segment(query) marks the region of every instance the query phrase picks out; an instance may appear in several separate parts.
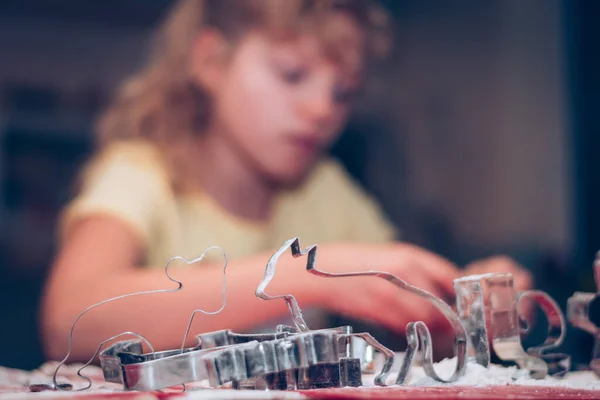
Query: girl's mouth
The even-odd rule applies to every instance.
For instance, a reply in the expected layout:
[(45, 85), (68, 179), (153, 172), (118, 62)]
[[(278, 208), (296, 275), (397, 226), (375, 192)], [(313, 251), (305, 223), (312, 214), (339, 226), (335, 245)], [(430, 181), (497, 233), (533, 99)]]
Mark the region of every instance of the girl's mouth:
[(305, 136), (297, 135), (290, 138), (291, 143), (298, 149), (303, 153), (309, 155), (313, 155), (320, 151), (322, 147), (322, 141), (317, 138), (318, 137), (306, 135)]

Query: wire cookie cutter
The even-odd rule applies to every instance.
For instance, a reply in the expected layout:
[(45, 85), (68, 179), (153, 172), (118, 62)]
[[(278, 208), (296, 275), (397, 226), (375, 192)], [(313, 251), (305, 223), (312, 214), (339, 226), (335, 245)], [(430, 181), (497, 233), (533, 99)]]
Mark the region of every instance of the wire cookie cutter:
[(576, 292), (568, 299), (567, 306), (567, 317), (570, 323), (574, 326), (593, 335), (594, 337), (594, 345), (590, 367), (595, 374), (600, 378), (600, 327), (591, 319), (590, 310), (593, 304), (598, 302), (600, 298), (600, 252), (597, 252), (593, 266), (594, 270), (594, 274), (597, 291), (596, 293)]
[[(134, 390), (153, 390), (182, 384), (185, 392), (185, 384), (194, 381), (190, 380), (179, 382), (159, 387), (152, 383), (144, 382), (144, 376), (139, 373), (139, 365), (151, 361), (164, 360), (157, 363), (158, 367), (152, 365), (148, 368), (150, 372), (146, 377), (158, 370), (159, 376), (154, 377), (150, 376), (150, 380), (160, 380), (162, 375), (169, 371), (168, 368), (161, 368), (162, 363), (168, 367), (170, 359), (177, 356), (183, 356), (176, 360), (176, 365), (181, 366), (180, 359), (185, 359), (185, 354), (198, 350), (199, 346), (186, 349), (185, 345), (196, 313), (202, 313), (206, 315), (214, 315), (220, 313), (226, 305), (226, 273), (228, 262), (227, 254), (224, 249), (218, 246), (212, 246), (207, 249), (197, 258), (190, 260), (180, 256), (171, 257), (165, 265), (166, 270), (173, 261), (182, 261), (189, 266), (203, 260), (208, 252), (212, 250), (221, 250), (224, 259), (223, 263), (222, 300), (220, 308), (214, 311), (206, 311), (198, 308), (192, 311), (186, 329), (180, 349), (157, 352), (153, 351), (147, 354), (142, 353), (143, 349), (139, 340), (132, 340), (124, 342), (118, 342), (108, 348), (100, 354), (100, 360), (106, 382), (121, 383), (125, 389)], [(167, 378), (166, 382), (171, 383)]]
[[(491, 333), (492, 348), (501, 360), (514, 362), (522, 369), (528, 370), (532, 378), (541, 379), (549, 374), (559, 376), (570, 370), (570, 358), (567, 354), (545, 352), (561, 346), (566, 334), (566, 324), (564, 316), (558, 304), (545, 292), (534, 290), (518, 292), (514, 289), (513, 276), (508, 273), (491, 273), (464, 277), (453, 280), (456, 294), (458, 315), (468, 332), (469, 344), (469, 358), (487, 368), (490, 363), (490, 350), (488, 338)], [(524, 320), (519, 314), (520, 301), (528, 298), (538, 304), (548, 320), (548, 335), (543, 344), (524, 350), (521, 341), (521, 334), (526, 333), (528, 329), (521, 326)], [(487, 315), (489, 311), (489, 322)]]
[[(51, 383), (45, 384), (35, 384), (30, 386), (30, 391), (43, 391), (47, 390), (64, 391), (73, 390), (73, 385), (66, 383), (58, 383), (57, 376), (60, 369), (68, 360), (70, 356), (72, 348), (73, 333), (77, 323), (85, 314), (93, 309), (105, 304), (126, 298), (140, 295), (154, 293), (176, 292), (182, 289), (182, 282), (174, 278), (170, 275), (168, 267), (170, 263), (167, 263), (164, 270), (167, 278), (171, 281), (178, 284), (176, 289), (162, 289), (138, 292), (126, 294), (114, 297), (101, 301), (90, 306), (83, 310), (75, 319), (71, 326), (68, 338), (68, 346), (67, 353), (64, 358), (60, 361), (53, 374)], [(82, 376), (81, 369), (76, 373), (88, 382), (87, 386), (78, 390), (88, 390), (91, 386), (91, 380), (86, 376)], [(92, 358), (84, 367), (88, 365), (92, 362)], [(123, 334), (114, 336), (113, 339), (123, 335)], [(138, 336), (142, 338), (140, 334), (130, 333)], [(99, 348), (106, 342), (106, 340), (100, 344)], [(149, 341), (142, 339), (149, 344)], [(153, 347), (150, 344), (150, 347), (153, 351)]]
[[(366, 354), (354, 354), (359, 346), (353, 346), (353, 340), (362, 339), (368, 346), (361, 348), (366, 353), (370, 352), (368, 345), (381, 352), (385, 358), (381, 371), (375, 376), (375, 384), (379, 386), (386, 386), (385, 381), (390, 372), (393, 365), (395, 354), (376, 340), (373, 336), (365, 332), (355, 334), (350, 326), (313, 331), (309, 329), (303, 317), (302, 312), (294, 296), (289, 294), (271, 296), (264, 291), (275, 275), (278, 259), (289, 249), (293, 257), (297, 258), (303, 256), (307, 257), (306, 269), (310, 271), (314, 269), (318, 245), (314, 245), (301, 249), (299, 238), (295, 237), (285, 242), (273, 255), (268, 261), (264, 276), (256, 290), (256, 296), (264, 300), (284, 299), (288, 308), (297, 331), (296, 336), (307, 333), (330, 331), (347, 331), (338, 335), (338, 342), (341, 347), (341, 356), (336, 365), (323, 365), (320, 372), (300, 370), (300, 375), (305, 374), (311, 375), (313, 379), (321, 373), (332, 377), (328, 384), (332, 387), (336, 387), (335, 373), (336, 367), (340, 372), (341, 376), (349, 370), (361, 372), (362, 360)], [(348, 380), (347, 377), (340, 380)]]
[[(178, 285), (172, 289), (160, 289), (136, 292), (117, 296), (96, 303), (88, 307), (77, 316), (71, 326), (68, 339), (68, 348), (67, 353), (57, 366), (53, 374), (52, 382), (47, 384), (36, 384), (30, 385), (30, 391), (43, 391), (47, 390), (62, 391), (67, 391), (71, 390), (80, 391), (87, 390), (92, 386), (92, 382), (90, 378), (82, 374), (82, 370), (91, 364), (106, 343), (123, 336), (128, 335), (132, 335), (138, 337), (141, 349), (141, 342), (147, 344), (153, 354), (155, 354), (154, 348), (148, 340), (142, 335), (138, 333), (129, 331), (115, 335), (101, 342), (97, 348), (93, 356), (77, 371), (77, 375), (87, 381), (87, 386), (77, 389), (73, 389), (72, 385), (67, 383), (58, 383), (57, 376), (60, 369), (68, 360), (71, 354), (74, 329), (78, 321), (87, 313), (93, 309), (105, 304), (116, 301), (135, 296), (159, 293), (172, 293), (180, 291), (183, 287), (183, 283), (171, 276), (169, 269), (170, 264), (174, 261), (179, 260), (183, 261), (187, 264), (193, 264), (204, 259), (207, 253), (216, 249), (221, 250), (225, 258), (223, 270), (224, 279), (223, 284), (225, 286), (225, 274), (227, 263), (227, 256), (224, 250), (217, 246), (211, 246), (204, 251), (198, 258), (189, 261), (183, 257), (176, 256), (169, 259), (165, 265), (164, 271), (167, 278)], [(192, 312), (183, 341), (181, 350), (183, 353), (183, 348), (195, 314), (200, 311), (209, 314), (219, 313), (226, 305), (223, 303), (222, 307), (217, 311), (210, 313), (197, 309)], [(225, 288), (223, 290), (223, 302), (225, 302)]]
[[(405, 383), (420, 349), (423, 359), (423, 367), (427, 375), (437, 381), (445, 383), (453, 382), (459, 379), (466, 372), (467, 338), (466, 331), (458, 317), (447, 303), (427, 291), (414, 286), (390, 273), (372, 270), (361, 272), (339, 273), (331, 273), (316, 269), (314, 265), (314, 255), (311, 261), (307, 263), (307, 271), (318, 276), (331, 278), (348, 277), (360, 277), (371, 276), (384, 279), (401, 289), (417, 295), (431, 302), (446, 318), (451, 324), (454, 330), (454, 351), (457, 361), (455, 369), (451, 377), (447, 378), (440, 377), (433, 365), (433, 353), (431, 336), (428, 327), (421, 321), (412, 322), (407, 325), (406, 332), (408, 345), (403, 362), (395, 383), (400, 385)], [(299, 242), (297, 238), (291, 240), (292, 254), (299, 252)], [(316, 253), (316, 246), (311, 250)]]

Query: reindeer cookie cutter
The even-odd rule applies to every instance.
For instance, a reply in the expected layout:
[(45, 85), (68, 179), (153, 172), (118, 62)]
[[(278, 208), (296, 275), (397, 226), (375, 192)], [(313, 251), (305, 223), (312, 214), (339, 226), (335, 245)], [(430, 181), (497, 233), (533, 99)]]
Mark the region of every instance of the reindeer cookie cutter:
[[(352, 327), (348, 326), (314, 331), (310, 330), (302, 315), (302, 312), (294, 296), (289, 294), (270, 296), (265, 290), (275, 275), (279, 258), (289, 249), (294, 258), (303, 256), (307, 257), (306, 269), (310, 272), (314, 269), (317, 251), (317, 245), (310, 246), (303, 250), (300, 246), (299, 238), (294, 238), (285, 242), (273, 255), (268, 261), (263, 279), (256, 290), (257, 297), (266, 300), (283, 299), (286, 303), (296, 330), (295, 336), (301, 336), (313, 332), (345, 332), (338, 336), (338, 353), (340, 357), (336, 363), (313, 368), (313, 371), (305, 370), (299, 370), (299, 379), (302, 380), (308, 376), (309, 381), (320, 375), (328, 376), (330, 380), (329, 384), (335, 387), (337, 382), (348, 381), (349, 370), (355, 374), (352, 380), (358, 382), (361, 369), (366, 353), (370, 353), (371, 349), (376, 349), (384, 355), (385, 360), (381, 370), (375, 377), (375, 385), (385, 386), (385, 381), (390, 372), (394, 362), (395, 353), (382, 345), (370, 333), (354, 333)], [(356, 354), (355, 340), (362, 340), (367, 346), (362, 348), (365, 353)], [(336, 373), (340, 375), (339, 379), (336, 378)]]
[[(454, 382), (462, 376), (466, 369), (467, 339), (466, 331), (458, 317), (447, 303), (428, 292), (412, 285), (390, 273), (377, 271), (370, 271), (346, 273), (330, 273), (316, 269), (315, 264), (317, 249), (317, 244), (301, 250), (299, 238), (294, 238), (287, 241), (274, 255), (269, 262), (264, 278), (257, 290), (257, 296), (267, 300), (281, 297), (285, 300), (294, 322), (299, 330), (308, 329), (296, 300), (292, 295), (268, 296), (263, 292), (275, 273), (277, 260), (286, 250), (290, 249), (293, 257), (307, 256), (307, 271), (318, 276), (331, 278), (350, 277), (377, 277), (388, 281), (401, 289), (417, 295), (429, 301), (448, 319), (454, 330), (454, 350), (457, 362), (456, 367), (451, 377), (443, 378), (438, 375), (433, 365), (433, 355), (431, 335), (427, 327), (422, 321), (412, 322), (407, 325), (407, 336), (408, 346), (405, 357), (395, 382), (397, 384), (404, 384), (420, 350), (423, 357), (423, 367), (428, 376), (440, 382)], [(382, 370), (376, 378), (375, 384), (383, 386), (392, 366), (393, 362), (387, 355), (391, 351), (375, 341), (370, 343), (372, 346), (386, 354), (386, 359)], [(369, 334), (362, 334), (371, 341), (376, 340)]]
[(568, 299), (567, 306), (567, 317), (571, 325), (589, 333), (594, 336), (594, 346), (591, 360), (589, 365), (592, 371), (600, 378), (600, 328), (595, 321), (592, 321), (590, 313), (592, 305), (600, 301), (600, 252), (598, 252), (594, 261), (594, 275), (597, 291), (596, 293), (576, 292)]
[[(563, 313), (555, 301), (545, 292), (534, 290), (519, 292), (515, 291), (512, 274), (507, 273), (490, 273), (490, 274), (466, 276), (455, 280), (454, 285), (456, 294), (458, 314), (468, 333), (469, 343), (469, 359), (487, 368), (490, 363), (491, 354), (488, 337), (491, 337), (492, 347), (499, 358), (505, 361), (515, 362), (520, 368), (528, 370), (532, 378), (541, 379), (549, 375), (561, 376), (570, 369), (570, 357), (565, 354), (547, 352), (558, 347), (563, 343), (566, 332), (566, 323)], [(529, 299), (538, 304), (548, 320), (548, 334), (544, 343), (538, 346), (532, 347), (525, 351), (521, 342), (521, 334), (528, 331), (522, 325), (527, 322), (519, 313), (520, 302), (525, 299)]]

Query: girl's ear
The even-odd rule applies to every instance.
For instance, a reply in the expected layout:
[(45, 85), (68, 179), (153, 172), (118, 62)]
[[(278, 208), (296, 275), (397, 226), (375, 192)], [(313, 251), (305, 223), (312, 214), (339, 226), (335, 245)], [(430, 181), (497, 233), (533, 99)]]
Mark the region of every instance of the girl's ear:
[(229, 48), (228, 43), (221, 33), (214, 29), (206, 29), (199, 33), (192, 46), (190, 60), (190, 72), (192, 80), (211, 93), (217, 90), (224, 78), (228, 59), (228, 52)]

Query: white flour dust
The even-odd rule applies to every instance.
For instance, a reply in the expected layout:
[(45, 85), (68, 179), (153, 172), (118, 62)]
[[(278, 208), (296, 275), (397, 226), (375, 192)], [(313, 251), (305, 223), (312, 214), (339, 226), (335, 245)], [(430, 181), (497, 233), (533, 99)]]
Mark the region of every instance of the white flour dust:
[[(600, 379), (591, 371), (570, 372), (563, 378), (546, 377), (545, 379), (531, 379), (527, 372), (516, 367), (506, 367), (498, 365), (491, 365), (488, 369), (476, 363), (468, 363), (466, 372), (462, 377), (452, 384), (447, 384), (436, 381), (426, 375), (422, 367), (413, 367), (407, 382), (407, 386), (479, 386), (477, 387), (500, 385), (544, 386), (562, 388), (600, 390)], [(450, 377), (454, 371), (456, 363), (456, 358), (444, 360), (434, 365), (438, 375), (444, 378)], [(387, 382), (393, 384), (403, 356), (399, 354)], [(369, 386), (373, 384), (373, 376), (364, 376), (363, 382)]]

